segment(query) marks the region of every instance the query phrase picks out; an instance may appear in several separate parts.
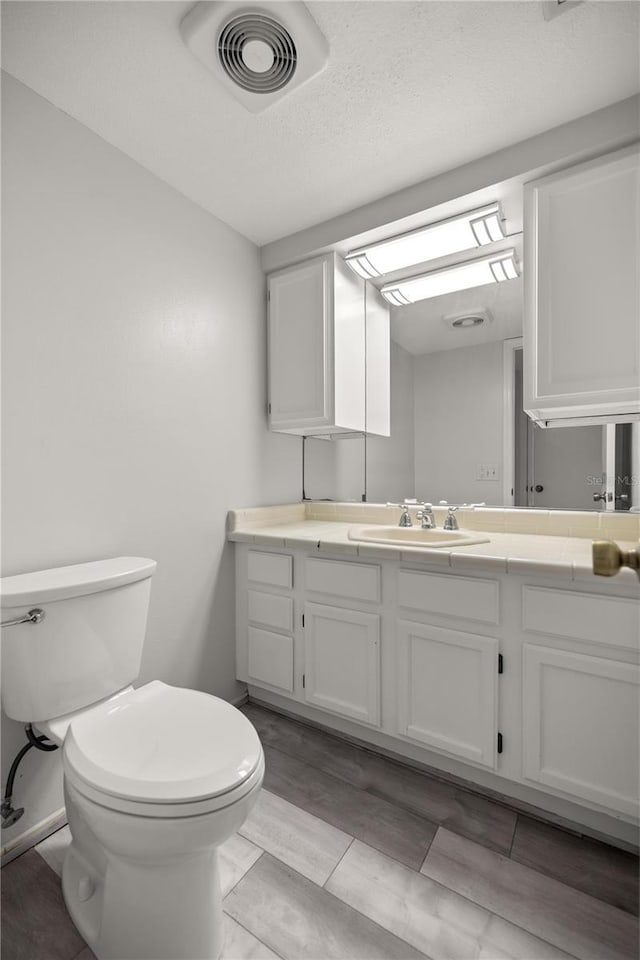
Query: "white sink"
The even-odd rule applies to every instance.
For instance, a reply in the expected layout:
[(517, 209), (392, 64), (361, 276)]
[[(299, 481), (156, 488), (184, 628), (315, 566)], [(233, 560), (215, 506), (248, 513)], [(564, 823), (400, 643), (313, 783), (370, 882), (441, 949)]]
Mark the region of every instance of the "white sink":
[(392, 545), (438, 548), (467, 546), (489, 542), (489, 538), (478, 532), (461, 530), (453, 531), (448, 531), (441, 529), (423, 529), (417, 526), (409, 527), (375, 525), (373, 526), (352, 526), (348, 532), (349, 539), (358, 541), (378, 543)]

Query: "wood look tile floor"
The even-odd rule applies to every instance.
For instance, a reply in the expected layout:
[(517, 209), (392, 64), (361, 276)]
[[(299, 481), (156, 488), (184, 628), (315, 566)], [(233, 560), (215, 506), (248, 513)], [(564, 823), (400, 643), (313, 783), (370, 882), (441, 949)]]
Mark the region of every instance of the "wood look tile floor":
[[(429, 776), (251, 703), (242, 708), (257, 728), (265, 748), (267, 767), (264, 788), (246, 824), (220, 851), (225, 925), (224, 960), (352, 960), (427, 958), (445, 960), (634, 960), (638, 957), (638, 858), (602, 843), (575, 835), (519, 814), (505, 805)], [(78, 935), (64, 908), (58, 878), (70, 836), (66, 826), (2, 870), (2, 960), (96, 960)]]

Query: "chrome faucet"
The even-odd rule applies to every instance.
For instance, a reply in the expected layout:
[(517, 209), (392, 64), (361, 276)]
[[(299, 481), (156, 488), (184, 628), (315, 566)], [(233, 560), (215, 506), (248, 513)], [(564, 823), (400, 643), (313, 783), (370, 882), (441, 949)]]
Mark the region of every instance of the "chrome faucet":
[(402, 513), (399, 522), (399, 527), (409, 527), (413, 526), (413, 525), (408, 505), (400, 505), (403, 512)]
[(436, 527), (436, 523), (431, 503), (425, 503), (422, 510), (419, 510), (416, 515), (417, 519), (421, 520), (421, 529), (433, 529)]
[(455, 516), (455, 511), (459, 508), (455, 507), (449, 507), (447, 515), (444, 522), (443, 529), (449, 531), (454, 531), (459, 529), (457, 519)]

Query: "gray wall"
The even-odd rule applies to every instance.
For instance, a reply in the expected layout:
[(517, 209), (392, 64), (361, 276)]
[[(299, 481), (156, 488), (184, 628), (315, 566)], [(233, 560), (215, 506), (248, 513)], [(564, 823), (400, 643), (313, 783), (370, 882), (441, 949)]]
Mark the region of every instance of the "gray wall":
[[(269, 434), (265, 417), (265, 282), (256, 247), (15, 80), (3, 77), (3, 575), (118, 555), (143, 555), (158, 560), (140, 681), (156, 678), (233, 698), (239, 690), (234, 678), (234, 577), (232, 548), (225, 543), (225, 513), (232, 507), (300, 499), (300, 439)], [(28, 809), (22, 820), (2, 835), (6, 844), (62, 806), (59, 755), (27, 756), (15, 788), (16, 802)], [(24, 736), (21, 725), (3, 720), (3, 777)]]

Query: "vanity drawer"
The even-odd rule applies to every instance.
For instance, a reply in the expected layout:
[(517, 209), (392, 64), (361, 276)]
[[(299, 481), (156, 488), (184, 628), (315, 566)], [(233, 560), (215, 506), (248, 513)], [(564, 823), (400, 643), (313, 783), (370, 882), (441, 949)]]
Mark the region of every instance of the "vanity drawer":
[(466, 578), (455, 576), (446, 576), (401, 569), (398, 573), (398, 605), (403, 607), (435, 614), (477, 621), (494, 625), (499, 624), (499, 586), (498, 581)]
[(524, 631), (539, 634), (549, 634), (565, 638), (593, 642), (636, 650), (640, 648), (640, 601), (630, 598), (604, 596), (547, 588), (541, 588), (525, 585), (523, 589), (522, 617)]
[(289, 692), (293, 692), (293, 637), (251, 627), (248, 627), (248, 680), (266, 684)]
[(249, 550), (248, 555), (248, 577), (249, 581), (285, 588), (291, 588), (293, 584), (293, 560), (291, 556)]
[(293, 630), (293, 600), (289, 597), (273, 594), (269, 594), (253, 590), (248, 590), (248, 616), (250, 621), (281, 630), (289, 632)]
[(312, 558), (307, 558), (305, 562), (305, 573), (306, 589), (311, 591), (359, 601), (380, 602), (381, 593), (380, 570), (378, 566)]

